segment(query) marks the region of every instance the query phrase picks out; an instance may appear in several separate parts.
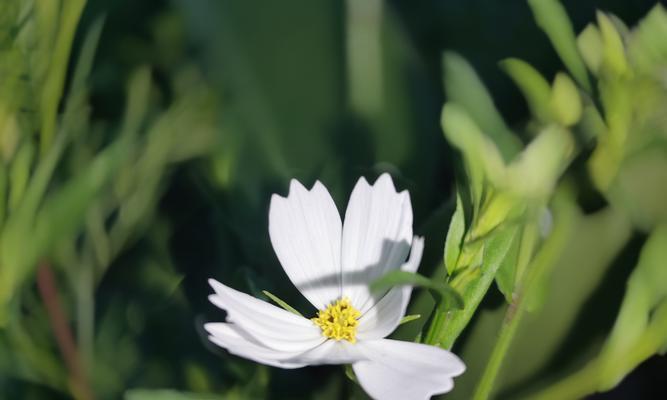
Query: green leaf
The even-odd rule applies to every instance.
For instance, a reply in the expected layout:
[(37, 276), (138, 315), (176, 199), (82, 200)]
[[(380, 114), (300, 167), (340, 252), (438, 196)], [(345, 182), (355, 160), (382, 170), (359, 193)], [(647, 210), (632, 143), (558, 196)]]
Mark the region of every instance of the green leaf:
[(399, 325), (401, 325), (418, 319), (422, 317), (421, 316), (420, 314), (414, 314), (412, 315), (406, 315), (400, 320)]
[(356, 375), (350, 364), (346, 364), (344, 367), (344, 371), (347, 378), (351, 380), (353, 382), (357, 383)]
[(407, 271), (397, 270), (393, 270), (379, 278), (370, 285), (371, 292), (381, 292), (390, 289), (395, 286), (408, 285), (422, 287), (429, 289), (435, 295), (439, 305), (438, 307), (443, 311), (463, 308), (464, 304), (463, 300), (457, 291), (444, 282), (432, 280), (420, 274)]
[(461, 249), (465, 232), (465, 222), (463, 206), (459, 195), (457, 192), (456, 201), (456, 208), (451, 220), (447, 234), (444, 249), (444, 261), (447, 272), (451, 275), (456, 268), (458, 259)]
[(22, 143), (10, 166), (9, 175), (9, 209), (12, 210), (16, 209), (19, 205), (26, 191), (31, 173), (36, 151), (32, 141), (27, 140)]
[(594, 24), (589, 24), (579, 35), (577, 38), (577, 46), (589, 70), (596, 75), (599, 73), (600, 66), (602, 62), (602, 38), (600, 32)]
[(667, 35), (667, 12), (661, 4), (657, 4), (638, 25), (631, 36), (628, 48), (629, 57), (633, 62), (631, 63), (643, 72), (650, 73), (660, 65), (664, 65), (667, 60), (667, 43), (664, 39)]
[(602, 40), (603, 48), (603, 62), (602, 67), (606, 68), (610, 71), (618, 75), (624, 74), (628, 69), (628, 63), (625, 54), (625, 50), (622, 39), (612, 21), (603, 13), (598, 11), (597, 14), (597, 18)]
[[(119, 140), (95, 158), (88, 168), (82, 171), (51, 196), (34, 218), (35, 225), (31, 216), (12, 219), (3, 232), (0, 255), (3, 267), (0, 271), (0, 308), (5, 306), (14, 293), (15, 289), (33, 270), (40, 258), (45, 256), (57, 242), (71, 236), (83, 224), (88, 207), (106, 186), (113, 173), (117, 170), (128, 151), (128, 142)], [(3, 316), (0, 309), (0, 323)], [(20, 207), (26, 206), (24, 201)]]
[(485, 182), (486, 178), (494, 182), (503, 177), (505, 166), (502, 157), (494, 143), (486, 136), (464, 108), (454, 103), (446, 103), (443, 108), (441, 122), (446, 138), (457, 148), (462, 152), (465, 160), (472, 193), (474, 209), (478, 210), (481, 205)]
[(262, 293), (265, 295), (281, 307), (287, 311), (299, 316), (304, 316), (284, 301), (270, 292), (266, 290), (262, 290)]
[[(525, 202), (518, 198), (513, 194), (504, 190), (495, 190), (489, 189), (486, 196), (484, 206), (480, 211), (475, 223), (468, 236), (468, 240), (479, 240), (490, 233), (504, 222), (521, 214), (525, 206)], [(507, 187), (507, 179), (504, 175), (501, 179), (496, 179), (494, 184), (502, 189)]]
[(590, 92), (592, 88), (587, 74), (585, 66), (577, 48), (574, 31), (565, 9), (558, 0), (528, 0), (538, 26), (546, 33), (559, 56), (580, 85)]
[(512, 241), (508, 250), (498, 269), (495, 278), (496, 284), (508, 303), (512, 303), (512, 296), (514, 292), (515, 285), (515, 281), (519, 251), (522, 241), (518, 239)]
[(62, 237), (70, 234), (82, 225), (88, 207), (91, 203), (107, 185), (109, 180), (118, 169), (127, 155), (129, 142), (119, 140), (101, 153), (91, 162), (88, 168), (68, 181), (61, 189), (50, 196), (49, 200), (39, 212), (36, 219), (35, 238), (37, 248), (46, 249), (49, 245)]
[(563, 73), (558, 73), (555, 78), (553, 85), (553, 89), (551, 93), (550, 104), (553, 114), (561, 125), (568, 127), (577, 123), (581, 117), (582, 111), (582, 102), (575, 84), (568, 76)]
[(536, 138), (531, 141), (517, 160), (508, 167), (501, 186), (524, 198), (542, 200), (551, 195), (562, 172), (567, 165), (572, 156), (574, 148), (574, 141), (569, 131), (555, 125), (550, 125), (541, 131)]
[(553, 118), (549, 103), (551, 95), (551, 88), (547, 80), (534, 68), (530, 64), (518, 59), (507, 59), (501, 62), (501, 66), (512, 79), (521, 91), (526, 100), (529, 107), (534, 116), (539, 120), (544, 123), (550, 122)]
[(444, 78), (445, 90), (448, 101), (455, 103), (464, 109), (480, 127), (482, 132), (490, 138), (496, 145), (505, 161), (511, 160), (521, 149), (521, 143), (505, 123), (502, 117), (496, 108), (490, 95), (472, 67), (465, 59), (455, 53), (448, 52), (443, 55)]
[(42, 90), (40, 101), (40, 110), (42, 114), (42, 123), (40, 133), (41, 154), (46, 154), (51, 146), (56, 129), (57, 113), (58, 107), (62, 94), (72, 44), (78, 22), (86, 2), (85, 0), (72, 0), (64, 3), (60, 12), (60, 20), (48, 71)]
[(93, 66), (95, 54), (104, 23), (104, 18), (98, 18), (94, 22), (86, 34), (74, 71), (71, 82), (68, 95), (66, 99), (62, 118), (57, 130), (60, 134), (64, 134), (67, 136), (75, 136), (74, 133), (83, 134), (88, 131), (89, 114), (88, 95), (88, 79)]

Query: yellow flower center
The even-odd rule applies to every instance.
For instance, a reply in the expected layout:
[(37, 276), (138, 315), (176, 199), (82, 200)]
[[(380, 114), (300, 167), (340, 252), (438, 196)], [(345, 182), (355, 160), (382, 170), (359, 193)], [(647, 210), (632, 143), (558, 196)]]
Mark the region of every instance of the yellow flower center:
[(317, 326), (321, 328), (323, 336), (333, 339), (337, 341), (346, 340), (352, 343), (356, 343), (356, 330), (359, 322), (358, 319), (361, 315), (360, 311), (352, 306), (348, 298), (342, 298), (329, 305), (326, 309), (318, 311), (317, 317), (311, 319)]

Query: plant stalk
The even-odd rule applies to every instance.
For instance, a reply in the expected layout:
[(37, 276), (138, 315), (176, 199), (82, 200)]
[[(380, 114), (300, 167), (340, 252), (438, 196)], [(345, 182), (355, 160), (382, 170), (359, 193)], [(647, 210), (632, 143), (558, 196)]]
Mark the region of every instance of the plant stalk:
[(74, 396), (82, 400), (93, 400), (94, 396), (87, 380), (74, 339), (59, 297), (54, 275), (48, 263), (42, 263), (38, 269), (37, 278), (37, 283), (40, 294), (47, 311), (51, 327), (61, 354), (68, 370), (70, 382), (71, 383)]

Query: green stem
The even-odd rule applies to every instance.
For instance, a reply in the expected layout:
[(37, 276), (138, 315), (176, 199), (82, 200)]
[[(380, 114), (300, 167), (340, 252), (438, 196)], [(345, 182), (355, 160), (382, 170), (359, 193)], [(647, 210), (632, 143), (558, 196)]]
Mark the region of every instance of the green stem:
[(535, 295), (534, 290), (541, 285), (534, 284), (541, 280), (558, 258), (567, 242), (569, 235), (575, 224), (575, 208), (567, 190), (556, 194), (553, 204), (555, 220), (560, 221), (549, 237), (544, 243), (538, 253), (529, 264), (524, 273), (518, 280), (512, 302), (508, 308), (497, 340), (474, 396), (474, 400), (484, 400), (489, 398), (501, 367), (522, 318), (527, 299)]
[(538, 394), (533, 398), (537, 400), (553, 400), (576, 399), (584, 398), (585, 396), (595, 392), (599, 374), (599, 365), (596, 361), (590, 363), (581, 370), (545, 390), (545, 391)]
[(435, 307), (428, 327), (426, 335), (424, 339), (424, 343), (436, 345), (439, 345), (435, 343), (437, 333), (441, 331), (447, 315), (446, 313), (440, 312)]
[(449, 284), (462, 295), (465, 300), (464, 308), (460, 310), (451, 310), (441, 315), (435, 315), (427, 332), (428, 339), (426, 343), (446, 349), (451, 349), (454, 343), (473, 317), (474, 313), (492, 284), (497, 271), (505, 257), (516, 235), (517, 228), (513, 225), (502, 229), (489, 239), (489, 243), (478, 250), (485, 251), (484, 260), (480, 266), (467, 268), (458, 275)]
[(602, 352), (598, 357), (590, 362), (582, 369), (531, 397), (538, 400), (553, 400), (582, 398), (596, 392), (604, 392), (613, 388), (624, 376), (664, 347), (665, 339), (667, 332), (667, 300), (654, 311), (653, 321), (643, 334), (638, 338), (633, 345), (624, 350), (622, 354)]
[(516, 302), (510, 305), (501, 329), (500, 334), (479, 384), (473, 398), (475, 400), (481, 400), (489, 398), (499, 371), (516, 331), (523, 314), (522, 298), (518, 297)]
[(69, 58), (74, 37), (79, 20), (85, 6), (86, 0), (69, 0), (62, 3), (62, 15), (59, 21), (59, 29), (51, 56), (51, 62), (45, 82), (42, 91), (40, 106), (42, 114), (41, 139), (41, 154), (46, 155), (51, 146), (56, 127), (57, 114), (59, 102), (63, 89)]

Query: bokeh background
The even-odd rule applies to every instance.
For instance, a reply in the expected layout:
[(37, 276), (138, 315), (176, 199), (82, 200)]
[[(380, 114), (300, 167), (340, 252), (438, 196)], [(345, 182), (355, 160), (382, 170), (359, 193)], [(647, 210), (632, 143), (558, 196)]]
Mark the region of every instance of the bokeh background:
[[(431, 276), (441, 265), (444, 241), (455, 204), (455, 186), (461, 158), (443, 137), (439, 119), (444, 98), (441, 59), (443, 50), (457, 51), (474, 66), (510, 127), (521, 127), (531, 117), (523, 97), (497, 63), (508, 57), (524, 58), (550, 79), (564, 67), (523, 0), (365, 1), (88, 0), (75, 33), (65, 86), (74, 81), (75, 69), (91, 30), (102, 27), (87, 81), (89, 121), (81, 142), (68, 151), (58, 176), (88, 168), (94, 150), (114, 141), (128, 121), (128, 93), (150, 80), (146, 117), (139, 127), (158, 134), (132, 153), (134, 161), (119, 169), (132, 178), (113, 180), (115, 187), (131, 187), (123, 202), (97, 201), (102, 223), (99, 230), (88, 213), (83, 231), (76, 231), (68, 244), (58, 244), (51, 263), (63, 307), (77, 338), (90, 338), (79, 349), (89, 364), (90, 383), (99, 399), (316, 399), (365, 398), (340, 367), (317, 367), (287, 371), (257, 365), (233, 356), (207, 342), (202, 323), (223, 320), (224, 313), (207, 302), (209, 277), (263, 298), (262, 290), (269, 290), (304, 313), (315, 313), (285, 277), (271, 247), (267, 229), (270, 194), (286, 195), (289, 180), (294, 177), (309, 186), (319, 179), (329, 188), (341, 212), (358, 177), (370, 179), (389, 171), (398, 187), (411, 191), (416, 233), (426, 237), (426, 254), (419, 272)], [(551, 290), (544, 309), (523, 322), (498, 383), (498, 398), (516, 398), (572, 372), (597, 351), (614, 322), (630, 274), (646, 236), (614, 218), (613, 212), (600, 213), (607, 201), (592, 189), (578, 192), (579, 224), (551, 278)], [(13, 315), (28, 322), (0, 333), (0, 397), (10, 399), (71, 399), (72, 388), (33, 276), (20, 287)], [(503, 311), (503, 298), (494, 285), (455, 349), (470, 367), (448, 398), (469, 398), (495, 339)], [(577, 32), (594, 19), (596, 9), (612, 12), (631, 27), (656, 4), (652, 0), (562, 1)], [(611, 391), (594, 399), (653, 398), (663, 394), (667, 359), (655, 355)], [(426, 292), (416, 291), (412, 313), (427, 312), (431, 300)], [(396, 336), (412, 339), (424, 322), (424, 318), (401, 327)], [(113, 227), (127, 204), (128, 214), (138, 214), (119, 229)], [(161, 134), (160, 113), (172, 113), (162, 122), (172, 133)], [(155, 143), (169, 143), (163, 160)], [(573, 177), (584, 175), (576, 161), (571, 166)], [(86, 278), (82, 271), (93, 268), (95, 276)], [(99, 243), (112, 243), (106, 254)]]

